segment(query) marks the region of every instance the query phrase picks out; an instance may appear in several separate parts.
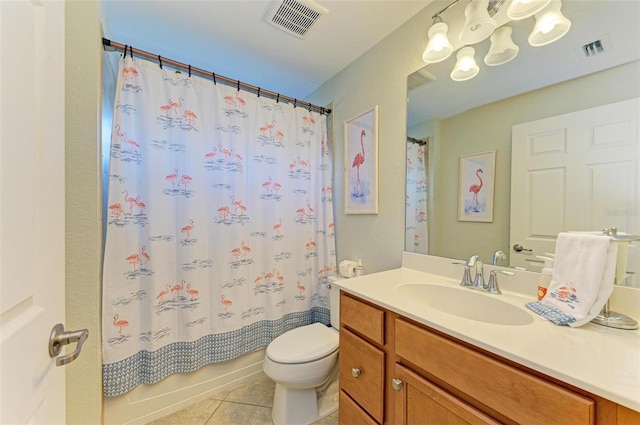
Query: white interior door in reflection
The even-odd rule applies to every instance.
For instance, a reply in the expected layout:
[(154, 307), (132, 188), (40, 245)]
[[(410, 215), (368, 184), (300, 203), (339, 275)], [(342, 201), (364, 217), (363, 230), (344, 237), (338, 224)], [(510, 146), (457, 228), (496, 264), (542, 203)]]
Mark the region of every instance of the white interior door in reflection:
[[(535, 256), (554, 252), (556, 235), (563, 231), (597, 231), (614, 226), (621, 232), (640, 234), (640, 144), (638, 138), (638, 118), (640, 114), (640, 98), (629, 100), (514, 126), (512, 130), (512, 168), (510, 241), (511, 251), (511, 265), (539, 271), (543, 263)], [(627, 271), (631, 272), (624, 284), (639, 287), (640, 247), (631, 247), (629, 251)], [(520, 244), (525, 250), (517, 252), (512, 249), (515, 244)]]

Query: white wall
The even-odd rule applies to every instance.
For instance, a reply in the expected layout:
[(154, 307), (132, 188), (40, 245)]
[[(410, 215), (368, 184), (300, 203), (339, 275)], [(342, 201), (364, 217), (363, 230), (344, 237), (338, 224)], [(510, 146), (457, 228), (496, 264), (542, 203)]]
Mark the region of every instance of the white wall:
[[(315, 91), (308, 100), (315, 104), (324, 105), (334, 101), (333, 118), (335, 123), (334, 156), (334, 190), (336, 239), (338, 260), (362, 258), (366, 273), (375, 272), (399, 267), (404, 246), (405, 210), (406, 112), (407, 93), (406, 77), (424, 65), (421, 58), (426, 42), (430, 14), (424, 9), (393, 33)], [(379, 153), (379, 215), (344, 215), (344, 168), (351, 166), (344, 156), (344, 121), (375, 106), (379, 105), (379, 126), (378, 131)]]
[(66, 329), (89, 329), (89, 336), (78, 359), (65, 367), (67, 382), (67, 424), (100, 424), (102, 411), (100, 296), (101, 245), (100, 176), (99, 162), (100, 96), (101, 79), (100, 68), (101, 39), (96, 2), (65, 1), (65, 48), (66, 52), (65, 77), (66, 104), (65, 108), (66, 158), (66, 288)]

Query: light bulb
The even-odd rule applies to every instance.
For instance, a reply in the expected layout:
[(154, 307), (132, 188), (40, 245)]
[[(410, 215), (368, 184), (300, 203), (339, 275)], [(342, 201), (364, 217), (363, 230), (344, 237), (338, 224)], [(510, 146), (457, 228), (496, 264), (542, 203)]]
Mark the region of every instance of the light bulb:
[(428, 32), (429, 41), (422, 57), (423, 61), (430, 63), (434, 63), (442, 61), (446, 59), (451, 55), (453, 48), (447, 37), (448, 25), (443, 22), (438, 22), (431, 27)]

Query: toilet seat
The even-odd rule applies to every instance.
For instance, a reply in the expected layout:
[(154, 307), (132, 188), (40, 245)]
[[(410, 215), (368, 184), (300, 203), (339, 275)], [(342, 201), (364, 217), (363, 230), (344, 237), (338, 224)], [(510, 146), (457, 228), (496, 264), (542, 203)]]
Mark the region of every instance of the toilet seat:
[(339, 341), (339, 337), (337, 331), (321, 323), (314, 323), (314, 324), (303, 326), (284, 333), (272, 341), (268, 346), (266, 350), (266, 355), (275, 362), (286, 364), (306, 363), (314, 361), (330, 355), (338, 349)]

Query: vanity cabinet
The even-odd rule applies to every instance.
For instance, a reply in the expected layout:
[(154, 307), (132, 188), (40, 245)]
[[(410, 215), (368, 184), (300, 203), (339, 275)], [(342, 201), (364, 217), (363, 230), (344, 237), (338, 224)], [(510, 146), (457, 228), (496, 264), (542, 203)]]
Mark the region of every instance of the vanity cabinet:
[(340, 369), (340, 423), (345, 424), (517, 424), (586, 424), (607, 425), (640, 424), (640, 413), (559, 381), (466, 343), (347, 293), (341, 292)]

